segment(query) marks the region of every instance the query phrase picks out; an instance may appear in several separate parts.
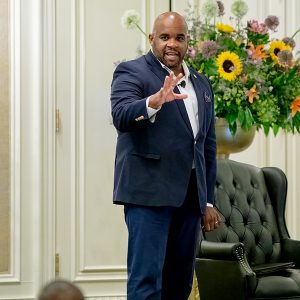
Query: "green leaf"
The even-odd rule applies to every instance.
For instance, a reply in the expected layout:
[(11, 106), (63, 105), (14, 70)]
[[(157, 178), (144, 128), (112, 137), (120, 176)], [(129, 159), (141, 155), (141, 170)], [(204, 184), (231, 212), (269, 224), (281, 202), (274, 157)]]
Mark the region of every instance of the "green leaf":
[(232, 111), (226, 115), (226, 118), (229, 124), (229, 125), (235, 122), (236, 122), (236, 121), (238, 117), (238, 113), (234, 111)]
[(277, 136), (279, 130), (279, 126), (275, 124), (271, 127), (273, 127), (274, 136)]
[(273, 80), (273, 84), (274, 86), (278, 86), (282, 85), (283, 74), (277, 77)]
[(295, 68), (292, 68), (288, 74), (287, 79), (288, 81), (292, 81), (290, 80), (294, 79), (295, 76), (298, 71), (298, 69), (294, 67)]
[(266, 136), (268, 136), (270, 128), (270, 126), (268, 125), (263, 125), (264, 132)]
[(249, 129), (253, 126), (254, 120), (254, 119), (250, 110), (247, 106), (246, 108), (245, 111), (245, 123), (244, 125), (246, 130), (251, 130)]
[(232, 134), (232, 135), (236, 135), (235, 134), (237, 130), (237, 123), (235, 122), (231, 123), (229, 123), (229, 127), (230, 131)]
[(247, 106), (245, 109), (239, 109), (238, 116), (238, 121), (240, 122), (241, 126), (241, 128), (247, 131), (252, 127), (254, 123), (254, 119), (250, 110)]
[(248, 29), (247, 35), (249, 39), (254, 45), (267, 44), (269, 41), (269, 37), (268, 33), (264, 34), (260, 34), (255, 32), (255, 33), (249, 30)]
[(240, 122), (242, 129), (246, 118), (245, 115), (245, 113), (243, 109), (240, 109), (238, 113), (238, 121)]

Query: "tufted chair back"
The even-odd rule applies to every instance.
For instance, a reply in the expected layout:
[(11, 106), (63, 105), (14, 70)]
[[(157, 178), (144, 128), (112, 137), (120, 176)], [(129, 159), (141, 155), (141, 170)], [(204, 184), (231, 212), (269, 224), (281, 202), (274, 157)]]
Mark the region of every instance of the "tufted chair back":
[(254, 166), (248, 165), (246, 169), (244, 165), (237, 162), (220, 159), (217, 166), (218, 170), (216, 183), (215, 198), (216, 205), (221, 215), (223, 221), (218, 230), (206, 234), (206, 239), (210, 241), (223, 242), (240, 242), (244, 244), (247, 258), (250, 266), (261, 264), (277, 262), (280, 260), (281, 252), (280, 240), (276, 218), (264, 177), (263, 170)]
[(287, 300), (300, 299), (300, 241), (291, 239), (288, 233), (285, 221), (285, 207), (287, 191), (287, 182), (285, 174), (278, 168), (270, 167), (262, 168), (226, 159), (219, 159), (217, 163), (217, 178), (215, 188), (215, 204), (220, 213), (222, 220), (221, 225), (212, 232), (204, 233), (204, 238), (200, 244), (196, 259), (195, 267), (198, 283), (198, 287), (201, 300), (272, 300), (276, 299)]

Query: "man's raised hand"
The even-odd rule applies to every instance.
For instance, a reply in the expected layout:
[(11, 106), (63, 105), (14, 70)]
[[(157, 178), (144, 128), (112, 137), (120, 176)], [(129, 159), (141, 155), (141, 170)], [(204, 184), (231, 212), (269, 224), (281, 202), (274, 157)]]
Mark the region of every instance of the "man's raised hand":
[(177, 76), (172, 72), (167, 76), (166, 75), (165, 80), (163, 85), (161, 89), (156, 93), (151, 96), (150, 97), (148, 106), (154, 109), (157, 109), (162, 105), (167, 102), (173, 101), (176, 100), (181, 99), (181, 100), (186, 98), (189, 96), (186, 94), (178, 94), (174, 92), (174, 89), (178, 83), (183, 77), (183, 74), (181, 73)]

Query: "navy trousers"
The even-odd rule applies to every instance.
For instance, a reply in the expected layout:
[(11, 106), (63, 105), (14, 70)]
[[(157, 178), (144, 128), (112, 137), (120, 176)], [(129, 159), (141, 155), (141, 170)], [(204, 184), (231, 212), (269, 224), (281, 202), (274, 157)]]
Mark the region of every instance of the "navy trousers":
[(152, 207), (131, 205), (126, 204), (124, 208), (125, 214), (125, 219), (128, 229), (128, 248), (127, 265), (128, 269), (127, 300), (186, 300), (191, 292), (193, 276), (196, 248), (199, 240), (201, 215), (198, 200), (196, 186), (196, 178), (194, 173), (192, 173), (186, 198), (182, 207)]

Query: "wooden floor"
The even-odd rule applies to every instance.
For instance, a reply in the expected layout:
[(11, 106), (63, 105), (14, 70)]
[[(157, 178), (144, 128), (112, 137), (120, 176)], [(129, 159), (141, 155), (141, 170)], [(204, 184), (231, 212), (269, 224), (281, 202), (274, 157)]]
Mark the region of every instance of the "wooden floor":
[(188, 299), (189, 300), (199, 300), (200, 298), (200, 296), (198, 290), (198, 286), (196, 276), (194, 276), (193, 285), (191, 293)]

